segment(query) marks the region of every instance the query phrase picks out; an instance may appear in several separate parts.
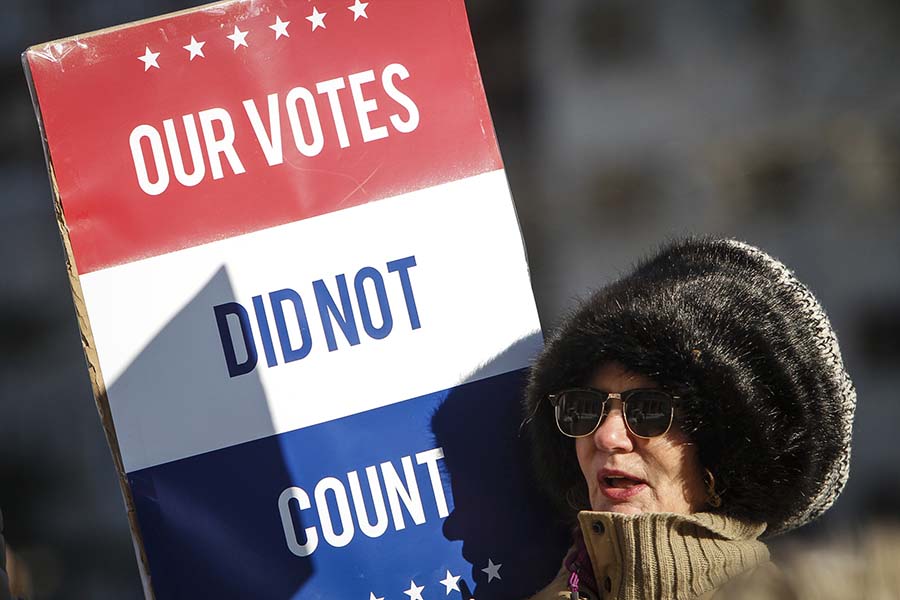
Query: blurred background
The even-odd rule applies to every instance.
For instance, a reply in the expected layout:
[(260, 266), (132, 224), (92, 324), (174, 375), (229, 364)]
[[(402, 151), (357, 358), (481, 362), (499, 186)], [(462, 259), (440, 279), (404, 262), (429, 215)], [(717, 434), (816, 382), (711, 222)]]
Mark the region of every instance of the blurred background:
[[(572, 300), (611, 279), (665, 239), (688, 233), (728, 234), (758, 245), (786, 262), (816, 292), (832, 319), (859, 394), (851, 482), (833, 509), (814, 525), (776, 541), (774, 550), (789, 561), (798, 547), (830, 548), (833, 564), (884, 559), (883, 551), (860, 532), (887, 532), (900, 521), (900, 267), (900, 80), (895, 65), (900, 52), (900, 4), (892, 0), (858, 0), (852, 3), (811, 0), (695, 0), (687, 2), (608, 0), (473, 0), (467, 3), (476, 50), (528, 250), (535, 294), (544, 328), (550, 328)], [(140, 583), (114, 469), (93, 402), (77, 329), (38, 131), (19, 55), (29, 45), (200, 4), (181, 0), (6, 0), (0, 27), (0, 131), (0, 259), (0, 498), (8, 542), (32, 571), (35, 598), (140, 599)]]

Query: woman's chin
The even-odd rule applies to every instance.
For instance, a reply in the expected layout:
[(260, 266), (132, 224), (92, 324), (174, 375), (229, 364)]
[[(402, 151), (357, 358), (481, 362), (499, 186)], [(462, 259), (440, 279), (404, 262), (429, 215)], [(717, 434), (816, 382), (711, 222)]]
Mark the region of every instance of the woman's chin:
[(604, 497), (601, 502), (592, 502), (592, 510), (600, 512), (608, 512), (633, 515), (641, 514), (646, 511), (641, 506), (627, 502), (611, 503)]

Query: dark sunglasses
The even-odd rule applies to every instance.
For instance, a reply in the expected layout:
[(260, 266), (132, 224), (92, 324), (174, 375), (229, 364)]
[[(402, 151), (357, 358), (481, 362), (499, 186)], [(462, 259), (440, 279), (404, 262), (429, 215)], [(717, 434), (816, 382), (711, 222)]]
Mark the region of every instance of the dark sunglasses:
[(635, 436), (646, 439), (663, 435), (668, 432), (673, 422), (676, 397), (660, 389), (633, 389), (620, 393), (610, 393), (591, 388), (571, 388), (547, 396), (555, 411), (556, 423), (561, 433), (569, 437), (577, 438), (592, 435), (601, 424), (608, 413), (607, 406), (608, 399), (621, 399), (626, 428)]

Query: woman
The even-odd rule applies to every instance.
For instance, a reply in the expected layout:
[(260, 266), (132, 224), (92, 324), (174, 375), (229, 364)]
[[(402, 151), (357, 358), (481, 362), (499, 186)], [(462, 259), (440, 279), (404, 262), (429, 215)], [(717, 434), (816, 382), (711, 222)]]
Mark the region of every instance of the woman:
[(550, 338), (533, 368), (525, 402), (537, 473), (562, 510), (577, 518), (576, 542), (557, 578), (534, 598), (720, 598), (741, 587), (778, 584), (761, 537), (779, 534), (815, 519), (831, 505), (847, 481), (855, 394), (828, 319), (810, 292), (781, 263), (757, 249), (737, 241), (694, 239), (670, 245), (625, 277), (599, 291), (575, 310)]

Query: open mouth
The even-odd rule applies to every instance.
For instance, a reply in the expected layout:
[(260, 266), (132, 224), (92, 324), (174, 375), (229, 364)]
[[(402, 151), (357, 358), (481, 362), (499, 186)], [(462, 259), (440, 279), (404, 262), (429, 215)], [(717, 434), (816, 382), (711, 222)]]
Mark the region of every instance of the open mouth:
[(639, 480), (625, 476), (617, 476), (607, 476), (602, 478), (607, 487), (623, 489), (628, 489), (634, 487), (634, 486), (643, 484), (643, 482)]
[(607, 470), (603, 470), (598, 475), (598, 481), (601, 493), (608, 498), (615, 501), (622, 501), (627, 500), (636, 495), (646, 488), (647, 484), (644, 481), (623, 473)]

